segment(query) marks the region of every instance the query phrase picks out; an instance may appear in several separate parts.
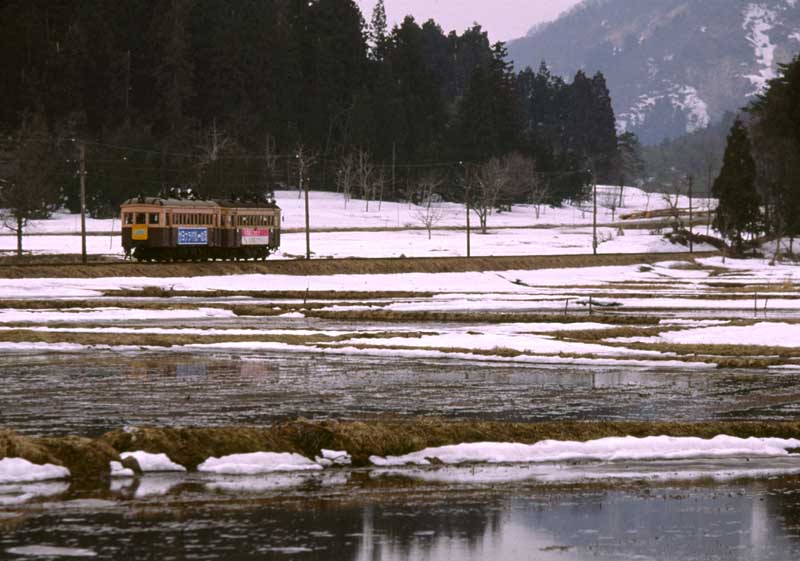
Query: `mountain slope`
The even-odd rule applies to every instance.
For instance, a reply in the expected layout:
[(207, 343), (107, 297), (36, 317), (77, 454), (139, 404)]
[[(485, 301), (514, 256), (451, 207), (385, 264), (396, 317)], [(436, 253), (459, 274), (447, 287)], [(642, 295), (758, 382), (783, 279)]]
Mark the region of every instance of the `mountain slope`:
[(775, 76), (778, 63), (787, 62), (800, 50), (800, 0), (586, 0), (551, 24), (534, 28), (528, 36), (508, 43), (510, 56), (519, 70), (527, 66), (537, 67), (544, 59), (553, 72), (569, 78), (580, 68), (592, 73), (602, 71), (607, 78), (620, 128), (636, 132), (645, 143), (654, 143), (695, 130), (746, 104), (749, 98), (761, 91), (767, 80)]

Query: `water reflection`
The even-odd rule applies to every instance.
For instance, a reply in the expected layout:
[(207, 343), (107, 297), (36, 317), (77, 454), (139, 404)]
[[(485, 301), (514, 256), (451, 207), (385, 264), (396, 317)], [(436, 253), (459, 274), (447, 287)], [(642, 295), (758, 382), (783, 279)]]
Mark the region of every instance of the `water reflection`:
[(637, 483), (555, 485), (512, 483), (460, 487), (388, 477), (376, 478), (354, 476), (326, 486), (323, 478), (305, 477), (292, 481), (269, 477), (270, 486), (259, 489), (260, 483), (242, 478), (238, 487), (230, 478), (180, 485), (159, 496), (119, 498), (112, 501), (70, 500), (0, 508), (0, 557), (13, 548), (42, 546), (85, 548), (103, 558), (204, 559), (284, 559), (365, 561), (426, 560), (529, 560), (638, 559), (787, 560), (799, 558), (800, 478), (792, 477), (712, 483), (641, 484)]

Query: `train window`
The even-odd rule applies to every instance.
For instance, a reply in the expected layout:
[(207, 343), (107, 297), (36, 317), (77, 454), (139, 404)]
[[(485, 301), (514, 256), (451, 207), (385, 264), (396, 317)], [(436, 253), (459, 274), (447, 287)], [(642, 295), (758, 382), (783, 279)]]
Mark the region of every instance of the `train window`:
[(156, 225), (160, 224), (160, 217), (159, 213), (150, 213), (149, 216), (149, 224)]
[(133, 223), (133, 213), (132, 213), (126, 212), (128, 213), (124, 213), (124, 223), (127, 225), (132, 225)]
[(135, 224), (139, 224), (142, 225), (146, 224), (146, 214), (144, 213), (136, 213), (135, 222)]

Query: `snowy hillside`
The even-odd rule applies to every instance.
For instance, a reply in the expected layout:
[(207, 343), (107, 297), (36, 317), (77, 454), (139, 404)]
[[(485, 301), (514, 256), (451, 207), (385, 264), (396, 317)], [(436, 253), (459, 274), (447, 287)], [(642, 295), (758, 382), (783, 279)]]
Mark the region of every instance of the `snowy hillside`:
[(550, 25), (533, 29), (529, 36), (509, 43), (510, 55), (519, 69), (528, 66), (537, 67), (544, 59), (555, 73), (570, 77), (580, 68), (592, 73), (602, 71), (607, 77), (620, 129), (635, 131), (646, 144), (692, 131), (720, 118), (725, 112), (743, 107), (749, 98), (762, 91), (767, 81), (775, 76), (779, 63), (787, 62), (800, 51), (800, 10), (796, 0), (587, 0)]

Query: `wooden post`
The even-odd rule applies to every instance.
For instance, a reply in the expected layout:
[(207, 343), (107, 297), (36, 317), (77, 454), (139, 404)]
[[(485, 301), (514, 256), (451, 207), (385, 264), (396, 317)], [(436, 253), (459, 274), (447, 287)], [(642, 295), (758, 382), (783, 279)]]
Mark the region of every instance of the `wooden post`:
[(688, 187), (689, 209), (689, 247), (690, 253), (693, 253), (693, 176), (689, 174), (688, 179)]
[(85, 146), (82, 142), (79, 147), (80, 153), (80, 157), (79, 161), (80, 165), (79, 171), (80, 179), (80, 201), (81, 223), (81, 262), (86, 265), (87, 262), (86, 237), (86, 224), (85, 220), (86, 202), (86, 195), (85, 180), (86, 176), (85, 161)]
[(592, 173), (593, 201), (593, 240), (592, 244), (593, 248), (593, 255), (597, 255), (598, 244), (597, 229), (597, 188), (596, 181), (593, 171)]
[(466, 199), (466, 240), (467, 258), (471, 257), (471, 242), (470, 238), (471, 234), (470, 217), (471, 208), (470, 201), (470, 192), (468, 187), (467, 192)]

